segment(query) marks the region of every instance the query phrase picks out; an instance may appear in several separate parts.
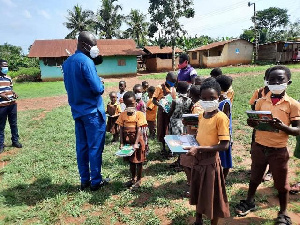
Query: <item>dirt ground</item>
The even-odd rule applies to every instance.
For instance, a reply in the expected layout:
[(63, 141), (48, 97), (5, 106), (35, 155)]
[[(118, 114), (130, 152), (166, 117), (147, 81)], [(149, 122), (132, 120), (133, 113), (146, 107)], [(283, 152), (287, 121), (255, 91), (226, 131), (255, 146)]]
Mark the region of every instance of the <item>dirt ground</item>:
[[(18, 111), (35, 110), (39, 109), (43, 110), (40, 114), (38, 118), (35, 118), (35, 120), (42, 119), (46, 114), (46, 113), (51, 111), (55, 108), (66, 105), (68, 104), (66, 95), (61, 96), (48, 97), (29, 99), (22, 99), (18, 100)], [(251, 213), (246, 217), (239, 218), (233, 217), (229, 218), (225, 220), (222, 220), (221, 224), (249, 224), (249, 218), (251, 218), (252, 224), (258, 224), (264, 221), (264, 219), (259, 217), (253, 213)], [(127, 86), (127, 90), (132, 90), (133, 86), (138, 83), (144, 81), (137, 76), (135, 77), (128, 77), (121, 80), (126, 80)], [(1, 161), (2, 158), (5, 157), (12, 156), (17, 153), (17, 149), (13, 148), (9, 151), (7, 151), (0, 155), (0, 164), (0, 169), (7, 165), (10, 161)], [(292, 219), (296, 224), (300, 224), (300, 214), (289, 212)], [(271, 199), (268, 199), (269, 203), (270, 204), (265, 206), (267, 207), (278, 205), (278, 200), (276, 196), (272, 196)], [(163, 82), (163, 80), (151, 79), (152, 80), (147, 80), (151, 86), (155, 86)], [(256, 75), (260, 73), (244, 73), (242, 74), (229, 74), (234, 78), (241, 76)], [(110, 87), (106, 89), (104, 96), (107, 96), (110, 91), (118, 91), (118, 86), (114, 87)], [(109, 78), (104, 80), (106, 82), (119, 82), (122, 78)], [(257, 192), (271, 191), (271, 188), (264, 188), (260, 186)], [(236, 143), (233, 148), (233, 152), (238, 151), (241, 149), (237, 149), (240, 144)], [(291, 201), (296, 203), (298, 196), (297, 196), (291, 196)], [(292, 71), (300, 71), (299, 69)], [(275, 217), (277, 215), (271, 215)], [(242, 188), (247, 188), (246, 186)], [(193, 218), (190, 219), (193, 221)]]

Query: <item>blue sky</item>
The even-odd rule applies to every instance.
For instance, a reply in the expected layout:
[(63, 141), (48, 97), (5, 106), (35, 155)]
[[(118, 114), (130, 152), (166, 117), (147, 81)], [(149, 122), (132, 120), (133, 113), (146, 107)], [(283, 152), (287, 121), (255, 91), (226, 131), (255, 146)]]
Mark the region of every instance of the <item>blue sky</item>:
[[(67, 10), (73, 8), (77, 3), (85, 9), (89, 9), (95, 12), (101, 4), (101, 0), (84, 0), (86, 1), (70, 0), (0, 0), (0, 12), (1, 16), (0, 25), (0, 44), (8, 43), (22, 47), (25, 53), (30, 45), (37, 39), (63, 39), (70, 31), (62, 24), (66, 22)], [(237, 37), (241, 34), (243, 29), (246, 29), (252, 25), (250, 19), (253, 14), (253, 6), (247, 7), (248, 0), (194, 0), (195, 17), (191, 19), (181, 19), (182, 23), (187, 31), (189, 35), (208, 35), (214, 37), (232, 36)], [(293, 22), (300, 18), (300, 0), (254, 0), (251, 2), (256, 2), (256, 10), (261, 10), (273, 6), (288, 9), (291, 21)], [(148, 13), (149, 0), (119, 0), (119, 4), (123, 7), (123, 14), (128, 14), (131, 9), (140, 9), (144, 14)]]

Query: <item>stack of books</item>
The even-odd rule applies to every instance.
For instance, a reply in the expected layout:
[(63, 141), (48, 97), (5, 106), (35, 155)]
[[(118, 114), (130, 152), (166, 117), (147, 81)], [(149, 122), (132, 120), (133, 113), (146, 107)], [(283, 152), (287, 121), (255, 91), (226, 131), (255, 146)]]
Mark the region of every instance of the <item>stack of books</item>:
[(124, 145), (126, 146), (122, 146), (124, 147), (115, 153), (115, 154), (120, 157), (127, 157), (133, 155), (134, 151), (135, 151), (132, 145)]

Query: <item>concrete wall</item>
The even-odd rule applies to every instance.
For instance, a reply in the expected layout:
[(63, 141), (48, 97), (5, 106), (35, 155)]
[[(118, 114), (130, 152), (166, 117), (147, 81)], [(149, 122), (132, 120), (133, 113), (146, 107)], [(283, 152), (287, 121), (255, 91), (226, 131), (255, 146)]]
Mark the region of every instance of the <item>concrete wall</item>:
[[(153, 72), (168, 71), (172, 70), (172, 59), (167, 59), (153, 58), (149, 58), (151, 59), (146, 59), (146, 67), (147, 71)], [(175, 61), (175, 65), (176, 67), (179, 63), (179, 58), (176, 58)]]
[[(249, 64), (252, 62), (253, 52), (253, 44), (248, 42), (249, 41), (242, 40), (238, 40), (229, 43), (224, 46), (224, 50), (223, 50), (225, 62), (226, 62), (226, 65)], [(235, 53), (238, 49), (239, 53)]]
[[(136, 74), (137, 72), (137, 60), (136, 56), (110, 56), (108, 57), (104, 57), (103, 62), (101, 65), (96, 65), (98, 75), (101, 76), (114, 76), (129, 75)], [(41, 78), (44, 80), (54, 80), (61, 79), (63, 78), (62, 73), (61, 67), (59, 66), (46, 66), (42, 60), (39, 60), (40, 67), (41, 71)], [(118, 60), (125, 60), (126, 65), (122, 66), (118, 66)]]
[(190, 65), (192, 65), (194, 67), (199, 67), (200, 65), (200, 52), (198, 51), (195, 53), (197, 54), (197, 58), (196, 59), (192, 59), (192, 56), (193, 52), (189, 52), (188, 54), (189, 54), (190, 61)]

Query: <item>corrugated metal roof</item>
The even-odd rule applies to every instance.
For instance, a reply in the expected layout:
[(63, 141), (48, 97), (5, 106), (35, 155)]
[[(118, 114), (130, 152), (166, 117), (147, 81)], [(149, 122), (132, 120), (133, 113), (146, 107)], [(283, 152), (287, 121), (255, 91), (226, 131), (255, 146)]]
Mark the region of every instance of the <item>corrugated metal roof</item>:
[[(77, 40), (73, 39), (58, 39), (54, 40), (36, 40), (31, 47), (28, 57), (67, 57), (68, 55), (66, 49), (72, 54), (74, 54), (77, 48)], [(101, 40), (97, 40), (97, 45), (99, 49), (102, 56), (126, 55), (141, 55), (145, 54), (141, 49), (137, 49), (134, 40), (128, 39), (103, 39)]]
[[(151, 54), (168, 54), (172, 53), (172, 47), (166, 47), (160, 48), (160, 46), (146, 46), (145, 45), (144, 50), (148, 51)], [(177, 48), (175, 48), (175, 52), (178, 53), (182, 53), (183, 51), (181, 49)]]
[[(215, 42), (210, 44), (199, 47), (194, 49), (188, 50), (189, 52), (193, 51), (197, 51), (208, 50), (216, 47), (225, 45), (225, 44), (235, 41), (242, 40), (244, 39), (230, 39), (232, 40), (227, 40), (219, 42)], [(246, 41), (245, 39), (244, 41)]]

